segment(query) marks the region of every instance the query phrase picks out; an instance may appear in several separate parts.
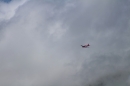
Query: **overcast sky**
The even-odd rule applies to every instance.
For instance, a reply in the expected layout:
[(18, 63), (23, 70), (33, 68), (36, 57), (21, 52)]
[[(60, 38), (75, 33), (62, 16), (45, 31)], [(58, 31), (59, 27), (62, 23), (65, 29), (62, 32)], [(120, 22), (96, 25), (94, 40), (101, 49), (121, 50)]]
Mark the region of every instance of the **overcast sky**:
[[(0, 85), (3, 86), (120, 86), (130, 86), (130, 0), (0, 0)], [(80, 45), (86, 44), (89, 43), (91, 47), (83, 49)]]

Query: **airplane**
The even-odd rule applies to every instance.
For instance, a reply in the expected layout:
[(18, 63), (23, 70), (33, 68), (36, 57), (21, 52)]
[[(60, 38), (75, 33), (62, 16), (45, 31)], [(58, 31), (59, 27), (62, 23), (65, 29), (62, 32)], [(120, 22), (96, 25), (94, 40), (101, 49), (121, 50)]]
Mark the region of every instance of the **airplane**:
[(86, 48), (90, 46), (89, 44), (85, 45), (80, 45), (83, 47), (81, 48)]

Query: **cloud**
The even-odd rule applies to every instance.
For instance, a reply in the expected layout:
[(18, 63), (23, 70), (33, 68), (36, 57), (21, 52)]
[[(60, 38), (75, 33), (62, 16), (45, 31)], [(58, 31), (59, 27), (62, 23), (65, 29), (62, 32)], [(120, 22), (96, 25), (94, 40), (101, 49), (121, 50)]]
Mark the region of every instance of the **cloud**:
[[(12, 1), (8, 4), (9, 3), (2, 3), (1, 1), (0, 6), (0, 22), (6, 20), (8, 20), (14, 16), (17, 9), (27, 1), (28, 0), (21, 0), (17, 1)], [(5, 2), (6, 2), (6, 1), (5, 0)], [(8, 1), (7, 0), (7, 2), (8, 2)]]
[(0, 0), (1, 1), (7, 3), (9, 3), (13, 0)]
[[(54, 1), (42, 0), (24, 0), (16, 1), (14, 0), (7, 4), (7, 3), (0, 2), (0, 26), (1, 30), (0, 41), (0, 65), (1, 73), (0, 71), (1, 78), (0, 85), (9, 85), (13, 86), (17, 85), (26, 86), (31, 86), (35, 85), (42, 86), (84, 86), (88, 85), (97, 86), (106, 84), (113, 86), (120, 84), (116, 81), (122, 82), (122, 85), (129, 85), (129, 56), (130, 48), (129, 31), (130, 33), (129, 24), (129, 1), (114, 1), (110, 0), (104, 1), (101, 0), (97, 1), (83, 0), (79, 1), (75, 0), (71, 1), (67, 0), (52, 2)], [(85, 44), (90, 43), (90, 47), (86, 49), (82, 49), (80, 46), (81, 44)]]

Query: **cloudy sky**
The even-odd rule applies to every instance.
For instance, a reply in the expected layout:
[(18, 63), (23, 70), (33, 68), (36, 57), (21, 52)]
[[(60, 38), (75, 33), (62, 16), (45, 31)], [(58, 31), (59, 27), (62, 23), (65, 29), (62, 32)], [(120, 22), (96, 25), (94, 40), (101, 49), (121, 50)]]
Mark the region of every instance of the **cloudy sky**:
[[(0, 85), (3, 86), (129, 86), (130, 84), (130, 10), (130, 0), (0, 0)], [(85, 49), (81, 48), (80, 44), (86, 44), (89, 43), (90, 47)]]

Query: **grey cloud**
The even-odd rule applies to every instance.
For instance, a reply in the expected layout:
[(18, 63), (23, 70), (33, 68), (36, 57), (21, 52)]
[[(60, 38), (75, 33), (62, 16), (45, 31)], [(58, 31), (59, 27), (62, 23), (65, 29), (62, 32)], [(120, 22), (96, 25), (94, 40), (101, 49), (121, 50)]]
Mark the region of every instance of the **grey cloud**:
[(13, 0), (0, 0), (1, 1), (7, 3), (9, 3)]
[[(118, 81), (122, 81), (126, 86), (129, 85), (129, 55), (130, 50), (129, 45), (130, 45), (129, 34), (130, 31), (129, 26), (129, 1), (113, 0), (106, 1), (98, 0), (100, 1), (92, 0), (94, 1), (86, 0), (88, 1), (83, 0), (79, 1), (75, 0), (71, 1), (67, 0), (52, 2), (54, 1), (42, 0), (29, 0), (31, 1), (22, 0), (16, 7), (16, 0), (12, 6), (12, 2), (8, 4), (9, 8), (15, 14), (8, 14), (9, 13), (3, 4), (4, 3), (0, 3), (3, 7), (0, 12), (4, 10), (7, 13), (5, 14), (11, 17), (7, 19), (4, 15), (0, 15), (0, 28), (2, 28), (2, 37), (0, 34), (0, 61), (1, 67), (0, 65), (1, 73), (0, 71), (1, 79), (1, 85), (8, 86), (6, 85), (16, 86), (14, 85), (28, 86), (32, 86), (36, 85), (41, 86), (85, 86), (90, 84), (93, 86), (103, 85), (116, 85), (116, 80), (113, 76), (119, 76)], [(80, 44), (90, 43), (90, 47), (86, 49), (81, 49)], [(111, 78), (114, 82), (114, 84), (110, 84), (111, 82)], [(122, 80), (124, 77), (126, 81)], [(13, 6), (13, 5), (15, 5), (15, 10)]]

